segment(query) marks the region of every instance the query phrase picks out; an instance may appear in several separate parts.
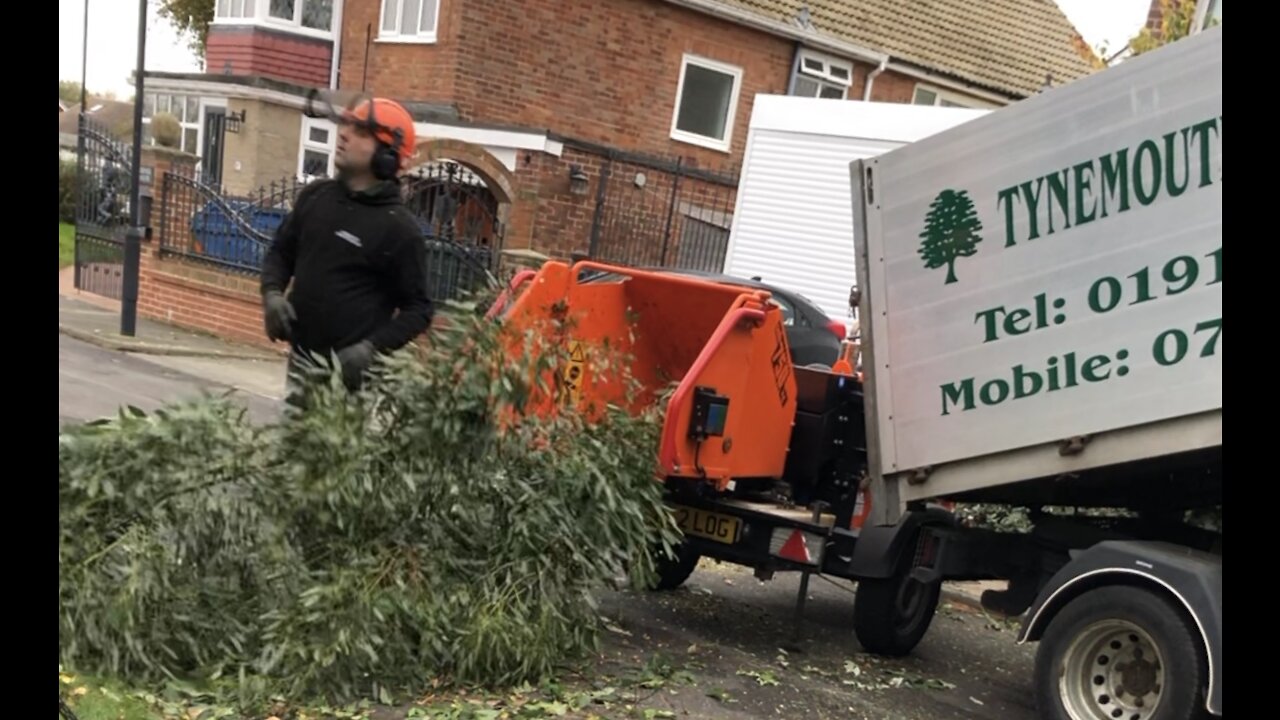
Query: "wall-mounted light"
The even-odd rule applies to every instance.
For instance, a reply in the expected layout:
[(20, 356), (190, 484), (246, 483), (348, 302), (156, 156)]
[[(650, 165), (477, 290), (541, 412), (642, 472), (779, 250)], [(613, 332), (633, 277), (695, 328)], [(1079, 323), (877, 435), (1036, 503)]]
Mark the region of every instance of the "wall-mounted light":
[(578, 195), (585, 195), (588, 189), (589, 183), (589, 177), (580, 165), (571, 165), (569, 173), (569, 184), (571, 193)]
[(225, 128), (227, 132), (238, 134), (241, 130), (247, 114), (247, 109), (242, 109), (237, 113), (227, 113), (225, 121)]

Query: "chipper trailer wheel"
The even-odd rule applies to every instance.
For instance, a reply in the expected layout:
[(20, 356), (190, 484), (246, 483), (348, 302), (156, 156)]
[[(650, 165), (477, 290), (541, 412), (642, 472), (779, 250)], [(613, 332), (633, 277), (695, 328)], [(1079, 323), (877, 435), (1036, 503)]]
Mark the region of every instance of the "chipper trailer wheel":
[(911, 577), (913, 554), (904, 551), (893, 576), (881, 579), (860, 579), (857, 583), (854, 612), (854, 628), (856, 637), (865, 650), (873, 654), (897, 657), (908, 655), (925, 635), (935, 614), (941, 592), (941, 582), (925, 583)]
[(654, 557), (658, 578), (652, 589), (662, 591), (677, 589), (687, 580), (696, 568), (701, 555), (686, 542), (674, 548), (675, 558), (668, 557), (660, 548), (655, 552)]
[(1202, 646), (1189, 622), (1168, 600), (1142, 588), (1111, 586), (1089, 591), (1067, 604), (1053, 620), (1040, 641), (1036, 659), (1035, 688), (1039, 715), (1047, 720), (1190, 720), (1205, 717), (1206, 664)]

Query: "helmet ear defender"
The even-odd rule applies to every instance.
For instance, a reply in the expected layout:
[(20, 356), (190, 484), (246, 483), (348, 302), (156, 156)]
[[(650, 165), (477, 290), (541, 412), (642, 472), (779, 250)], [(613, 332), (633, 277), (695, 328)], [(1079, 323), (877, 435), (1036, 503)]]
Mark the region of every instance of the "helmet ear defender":
[(400, 151), (404, 141), (403, 132), (398, 128), (388, 128), (393, 138), (393, 143), (387, 143), (377, 138), (378, 126), (374, 116), (376, 102), (369, 100), (368, 128), (377, 140), (377, 147), (371, 159), (371, 171), (378, 180), (392, 180), (400, 170)]

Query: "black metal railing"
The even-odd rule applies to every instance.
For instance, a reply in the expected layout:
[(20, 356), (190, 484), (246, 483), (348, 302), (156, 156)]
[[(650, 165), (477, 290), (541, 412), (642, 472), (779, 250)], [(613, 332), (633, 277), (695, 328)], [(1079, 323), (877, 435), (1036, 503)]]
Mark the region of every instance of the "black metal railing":
[(160, 215), (160, 254), (180, 256), (213, 264), (238, 272), (254, 273), (261, 271), (263, 258), (275, 231), (286, 217), (304, 184), (288, 178), (268, 184), (249, 194), (233, 195), (180, 172), (165, 172), (162, 184)]
[[(289, 178), (268, 184), (247, 195), (233, 195), (182, 172), (169, 171), (162, 180), (159, 228), (160, 254), (187, 258), (241, 273), (260, 273), (264, 256), (275, 233), (292, 207), (305, 183)], [(418, 219), (426, 245), (428, 293), (435, 299), (455, 299), (495, 285), (502, 241), (498, 204), (485, 184), (459, 164), (444, 161), (415, 171), (403, 179), (402, 192), (406, 205)]]
[(684, 158), (670, 160), (592, 147), (582, 142), (576, 149), (603, 154), (595, 190), (595, 200), (587, 254), (594, 259), (640, 267), (669, 267), (718, 273), (723, 267), (735, 202), (739, 174), (737, 170), (723, 171), (697, 167)]
[(419, 167), (402, 178), (402, 195), (406, 206), (418, 219), (425, 238), (427, 254), (427, 283), (429, 296), (439, 299), (457, 299), (493, 286), (496, 280), (503, 241), (503, 228), (497, 199), (484, 180), (460, 164), (450, 161), (439, 161)]
[(117, 299), (122, 296), (123, 260), (123, 239), (130, 223), (131, 147), (115, 137), (108, 128), (82, 113), (78, 120), (75, 225), (75, 287), (83, 291)]

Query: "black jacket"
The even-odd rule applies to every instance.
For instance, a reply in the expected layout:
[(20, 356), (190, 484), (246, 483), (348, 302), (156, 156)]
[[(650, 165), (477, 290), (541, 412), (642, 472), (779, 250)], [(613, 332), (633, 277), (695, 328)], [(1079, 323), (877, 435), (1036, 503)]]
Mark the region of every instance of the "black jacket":
[(419, 224), (401, 202), (399, 184), (389, 181), (362, 193), (353, 193), (337, 179), (312, 182), (299, 193), (293, 209), (280, 226), (264, 259), (261, 292), (284, 291), (292, 278), (293, 284), (289, 297), (298, 317), (293, 324), (293, 344), (300, 349), (324, 355), (368, 339), (380, 352), (399, 349), (429, 327), (434, 310), (426, 291), (425, 245)]

